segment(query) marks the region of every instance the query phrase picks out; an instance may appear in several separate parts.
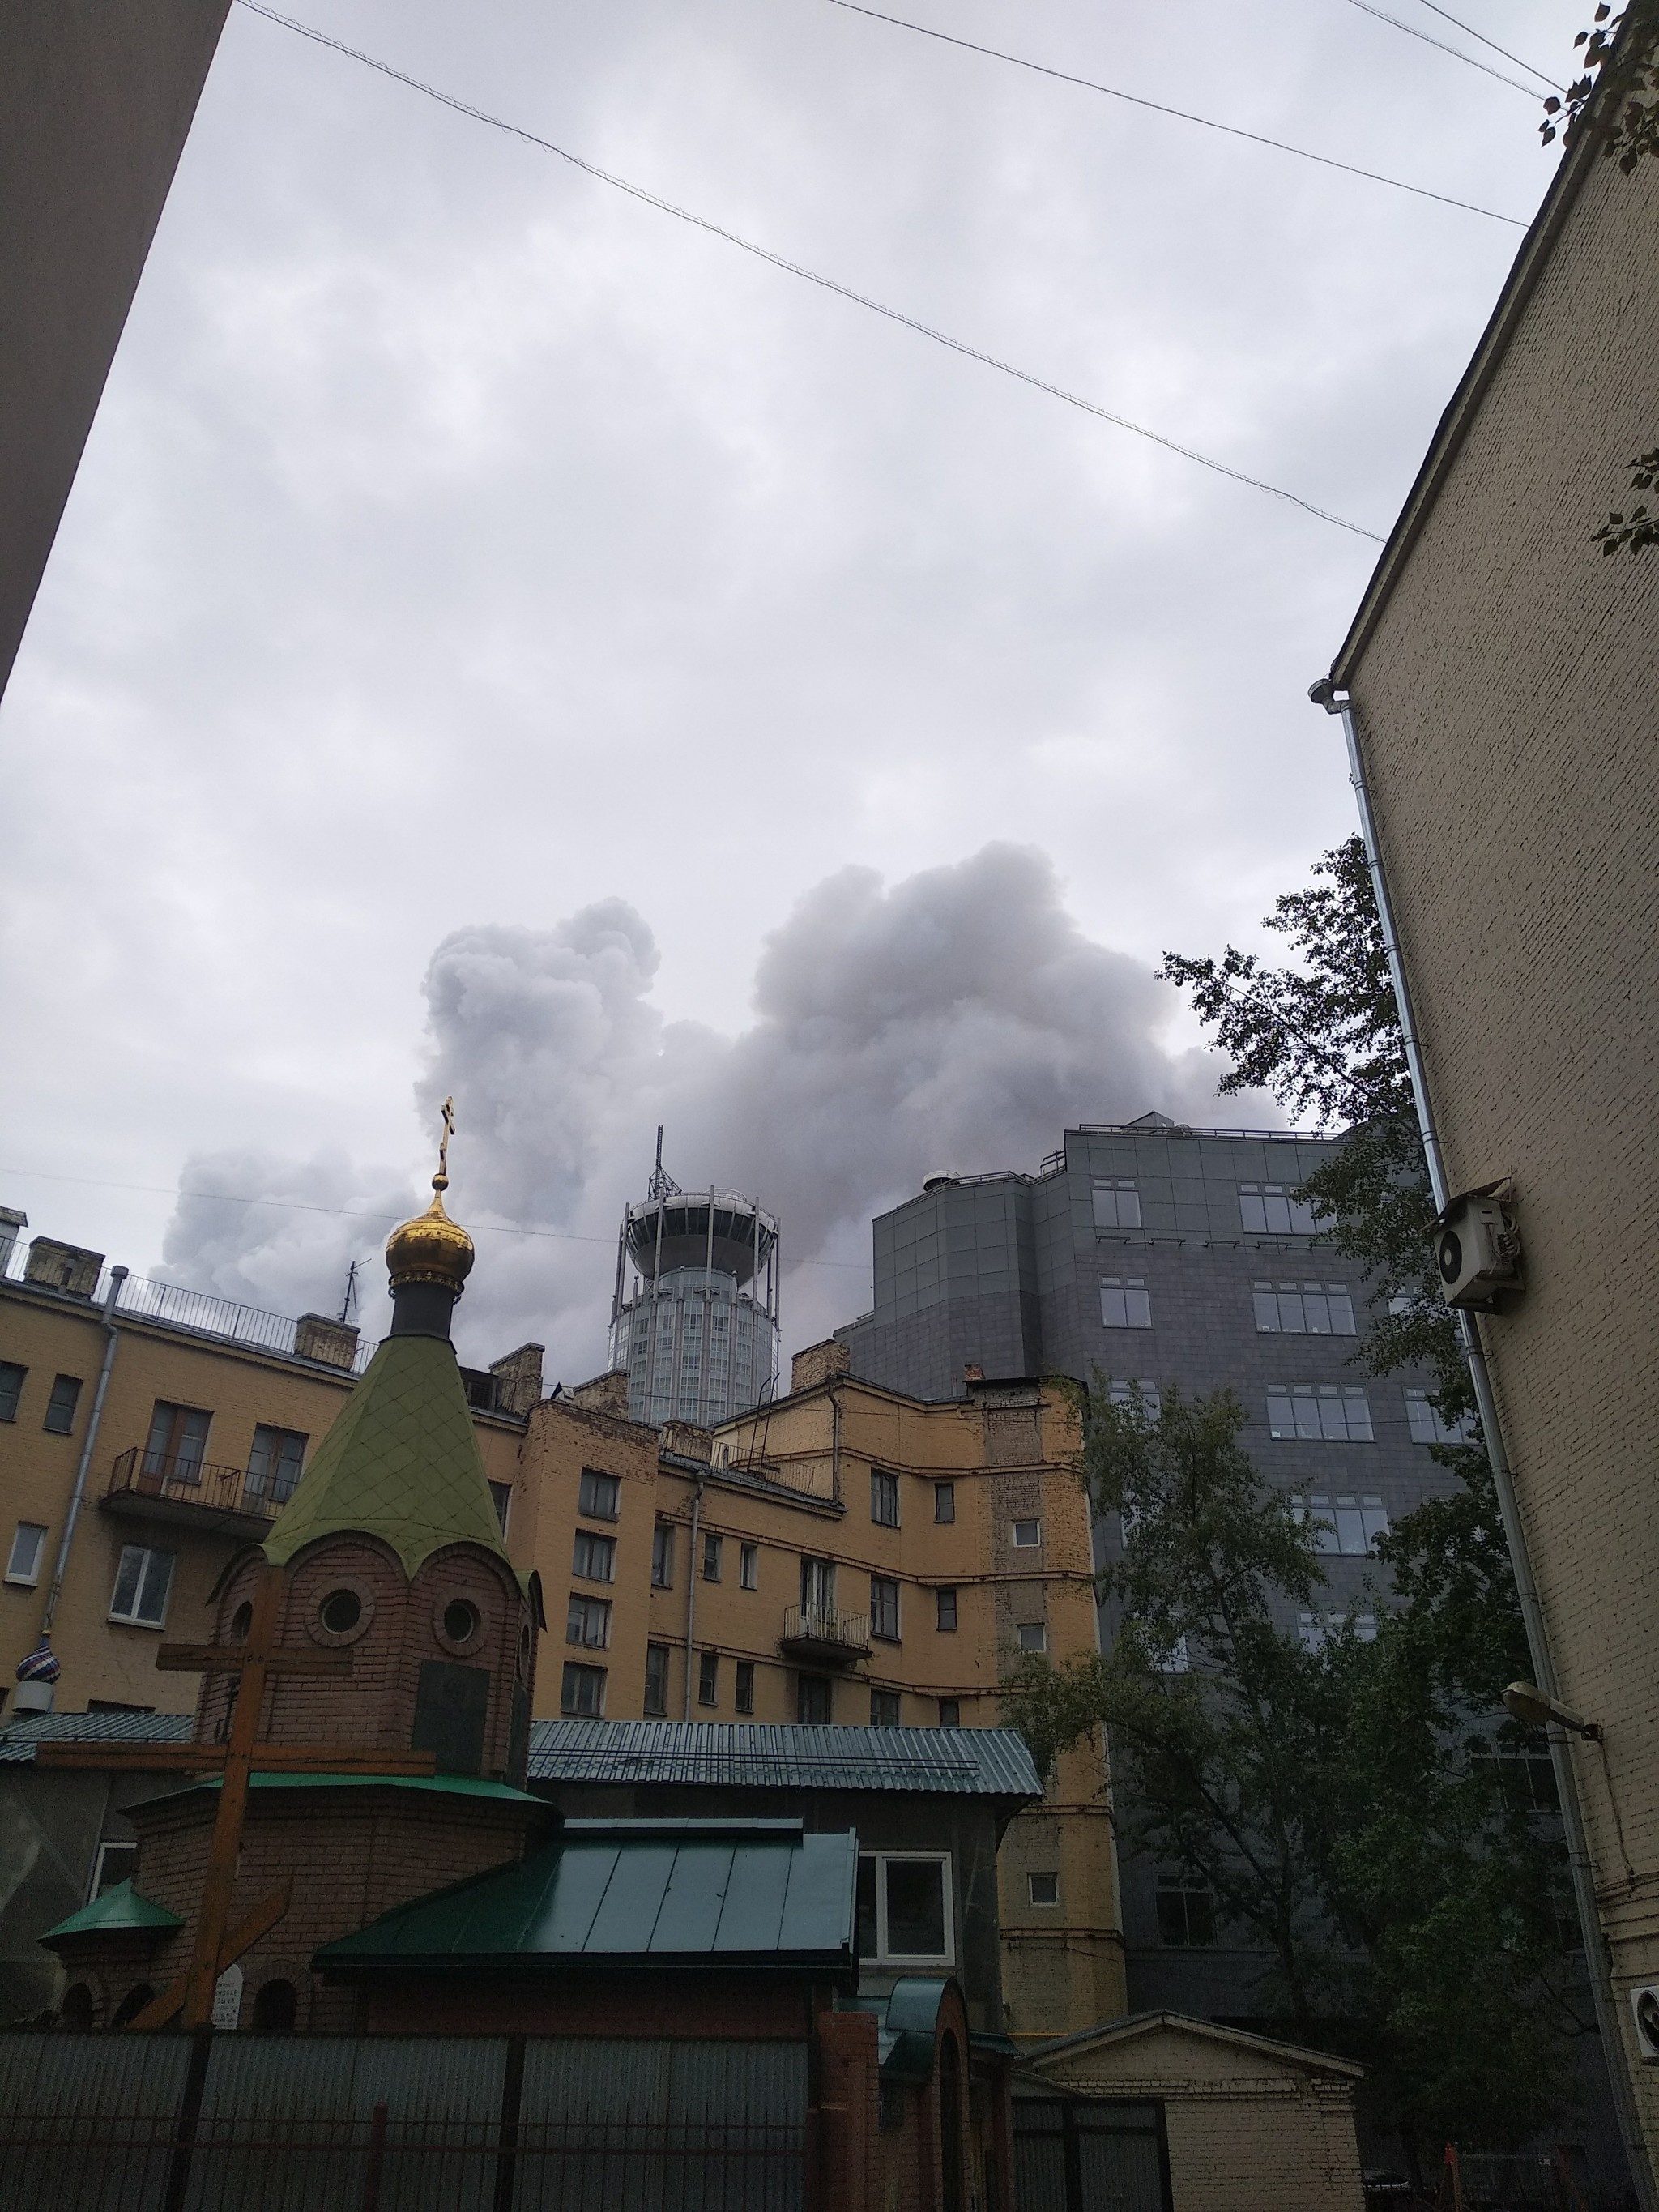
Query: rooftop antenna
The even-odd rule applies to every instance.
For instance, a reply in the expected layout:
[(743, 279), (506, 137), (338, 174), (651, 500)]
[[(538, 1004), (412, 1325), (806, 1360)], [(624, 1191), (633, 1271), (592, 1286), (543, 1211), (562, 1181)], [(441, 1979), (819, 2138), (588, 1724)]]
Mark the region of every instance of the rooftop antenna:
[(360, 1262), (355, 1258), (349, 1262), (339, 1317), (341, 1324), (348, 1323), (357, 1301), (356, 1280)]
[(663, 1164), (664, 1125), (658, 1125), (654, 1168), (647, 1187), (648, 1196), (653, 1199), (681, 1195), (680, 1187), (665, 1172)]

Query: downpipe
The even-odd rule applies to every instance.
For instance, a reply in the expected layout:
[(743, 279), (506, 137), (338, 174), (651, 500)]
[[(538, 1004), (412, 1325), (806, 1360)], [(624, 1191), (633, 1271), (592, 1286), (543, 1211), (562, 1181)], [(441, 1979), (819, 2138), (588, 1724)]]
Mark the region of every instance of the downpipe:
[(104, 1352), (55, 1563), (54, 1572), (41, 1622), (40, 1642), (47, 1642), (60, 1599), (76, 1526), (79, 1518), (118, 1340), (118, 1328), (112, 1316), (129, 1271), (125, 1266), (112, 1267), (100, 1316), (106, 1336)]

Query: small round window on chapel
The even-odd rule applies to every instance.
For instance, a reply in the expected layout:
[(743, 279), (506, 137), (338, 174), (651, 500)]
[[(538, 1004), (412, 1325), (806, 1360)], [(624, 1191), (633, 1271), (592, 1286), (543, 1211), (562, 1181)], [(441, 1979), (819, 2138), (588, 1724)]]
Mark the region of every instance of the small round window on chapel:
[(331, 1634), (344, 1635), (355, 1629), (362, 1617), (362, 1601), (356, 1592), (342, 1587), (329, 1594), (322, 1602), (319, 1616), (323, 1627)]
[(468, 1600), (456, 1598), (447, 1605), (443, 1614), (444, 1634), (453, 1644), (467, 1644), (477, 1633), (480, 1625), (480, 1617), (477, 1608)]

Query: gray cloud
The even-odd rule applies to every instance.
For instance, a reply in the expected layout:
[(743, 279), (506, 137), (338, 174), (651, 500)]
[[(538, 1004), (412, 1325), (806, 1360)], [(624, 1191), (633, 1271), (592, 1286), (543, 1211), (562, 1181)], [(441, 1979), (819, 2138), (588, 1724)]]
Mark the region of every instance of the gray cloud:
[[(461, 1312), (461, 1337), (476, 1358), (532, 1334), (549, 1342), (554, 1372), (571, 1377), (602, 1362), (612, 1231), (625, 1199), (641, 1195), (659, 1121), (667, 1124), (669, 1167), (688, 1187), (710, 1182), (752, 1192), (781, 1218), (787, 1339), (798, 1345), (859, 1310), (867, 1286), (868, 1219), (942, 1164), (966, 1171), (1034, 1167), (1069, 1121), (1124, 1118), (1154, 1106), (1203, 1119), (1213, 1091), (1214, 1064), (1198, 1052), (1171, 1056), (1158, 1041), (1174, 1003), (1141, 965), (1089, 940), (1066, 910), (1051, 861), (1030, 848), (994, 843), (962, 862), (921, 872), (887, 888), (872, 869), (846, 868), (810, 890), (765, 943), (755, 975), (752, 1023), (729, 1039), (700, 1024), (665, 1022), (649, 1000), (659, 959), (650, 927), (623, 900), (605, 900), (545, 930), (480, 924), (455, 931), (434, 951), (426, 977), (429, 1065), (418, 1090), (428, 1123), (446, 1093), (458, 1102), (452, 1207), (477, 1233), (481, 1255)], [(371, 1242), (360, 1224), (195, 1201), (181, 1206), (167, 1234), (167, 1259), (176, 1276), (264, 1304), (303, 1302)], [(340, 1157), (284, 1168), (271, 1158), (228, 1155), (191, 1163), (195, 1185), (362, 1206), (387, 1179), (355, 1174)]]

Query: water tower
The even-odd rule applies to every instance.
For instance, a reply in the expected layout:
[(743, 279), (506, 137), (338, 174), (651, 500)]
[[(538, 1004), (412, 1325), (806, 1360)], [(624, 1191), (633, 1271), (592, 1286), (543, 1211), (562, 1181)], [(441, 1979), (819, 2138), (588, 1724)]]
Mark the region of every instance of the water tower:
[(655, 1166), (644, 1203), (627, 1205), (620, 1231), (611, 1325), (611, 1367), (627, 1370), (630, 1418), (654, 1425), (675, 1419), (708, 1427), (752, 1408), (773, 1392), (779, 1364), (778, 1223), (755, 1200), (726, 1190), (684, 1191), (663, 1170), (660, 1127)]

